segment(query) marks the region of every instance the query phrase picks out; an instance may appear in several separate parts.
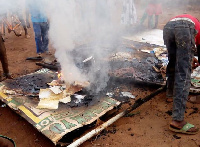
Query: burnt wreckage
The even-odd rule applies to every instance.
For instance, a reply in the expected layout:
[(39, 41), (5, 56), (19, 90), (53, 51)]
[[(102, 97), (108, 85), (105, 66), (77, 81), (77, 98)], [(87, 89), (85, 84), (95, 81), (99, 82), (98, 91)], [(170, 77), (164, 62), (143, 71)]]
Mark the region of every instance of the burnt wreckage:
[[(156, 58), (156, 57), (152, 52), (152, 54), (144, 52), (142, 52), (142, 50), (147, 49), (151, 52), (155, 47), (159, 47), (157, 45), (153, 45), (146, 43), (135, 42), (131, 41), (131, 46), (120, 45), (120, 46), (116, 48), (118, 49), (114, 48), (105, 49), (104, 55), (100, 55), (107, 59), (99, 59), (98, 56), (93, 55), (88, 61), (83, 63), (84, 59), (85, 59), (89, 58), (87, 57), (89, 51), (91, 53), (94, 47), (90, 46), (83, 46), (78, 48), (74, 50), (73, 55), (75, 62), (82, 72), (87, 74), (91, 71), (96, 71), (95, 75), (96, 75), (98, 81), (98, 76), (99, 72), (103, 70), (103, 71), (108, 72), (103, 74), (108, 74), (109, 78), (114, 78), (126, 80), (131, 81), (149, 83), (154, 84), (163, 85), (165, 80), (163, 78), (161, 73), (155, 70), (155, 68), (160, 69), (162, 66), (162, 61)], [(108, 69), (104, 70), (105, 66), (105, 64)], [(93, 70), (93, 68), (98, 69), (100, 70)], [(83, 55), (85, 51), (86, 55)]]
[[(120, 84), (124, 84), (131, 82), (140, 82), (148, 84), (152, 84), (163, 85), (165, 81), (162, 76), (160, 72), (155, 71), (154, 67), (161, 68), (162, 62), (156, 58), (154, 54), (144, 53), (146, 52), (141, 52), (142, 49), (147, 48), (150, 50), (158, 46), (145, 43), (131, 42), (131, 47), (127, 47), (124, 45), (119, 46), (116, 52), (116, 48), (104, 48), (105, 50), (104, 55), (101, 55), (106, 59), (98, 58), (93, 50), (95, 46), (89, 45), (84, 45), (77, 48), (70, 53), (74, 57), (74, 61), (76, 65), (82, 73), (95, 77), (95, 81), (91, 83), (90, 89), (84, 89), (77, 93), (81, 95), (86, 95), (84, 104), (88, 104), (92, 99), (94, 97), (100, 97), (104, 95), (111, 90), (113, 90)], [(57, 79), (57, 72), (52, 72), (50, 73), (38, 73), (27, 75), (11, 80), (6, 80), (5, 85), (10, 89), (15, 89), (19, 93), (30, 96), (38, 96), (40, 90), (48, 87), (47, 83)], [(101, 89), (97, 94), (95, 91), (102, 79), (102, 75), (106, 76), (107, 80), (107, 86), (105, 89)], [(59, 70), (60, 66), (58, 63), (54, 64), (48, 64), (43, 63), (42, 66), (47, 68)], [(74, 96), (71, 96), (72, 99), (71, 106), (79, 106), (73, 103)], [(89, 53), (93, 56), (88, 57)], [(117, 99), (120, 100), (116, 94)], [(124, 81), (122, 83), (118, 81)]]
[[(105, 113), (120, 105), (120, 103), (129, 101), (130, 97), (134, 97), (131, 93), (125, 92), (121, 87), (130, 85), (129, 82), (138, 82), (163, 85), (164, 81), (160, 72), (155, 71), (153, 67), (159, 68), (161, 62), (152, 54), (141, 52), (141, 50), (145, 48), (151, 50), (156, 46), (145, 43), (132, 42), (128, 42), (127, 45), (121, 45), (116, 48), (106, 47), (102, 47), (103, 53), (102, 58), (95, 54), (94, 47), (93, 45), (87, 45), (81, 46), (70, 53), (73, 58), (74, 56), (74, 61), (82, 73), (92, 76), (95, 80), (92, 81), (89, 88), (84, 88), (74, 94), (70, 95), (71, 99), (70, 103), (59, 104), (59, 109), (54, 110), (42, 109), (37, 108), (39, 100), (38, 96), (41, 89), (49, 88), (48, 83), (58, 79), (58, 75), (57, 71), (61, 70), (59, 63), (48, 64), (51, 70), (44, 68), (37, 72), (13, 79), (4, 81), (0, 85), (1, 87), (5, 86), (7, 91), (0, 91), (8, 95), (0, 95), (2, 98), (1, 100), (7, 103), (14, 110), (19, 109), (22, 113), (19, 113), (40, 131), (55, 143), (58, 143), (59, 139), (62, 142), (72, 142), (74, 138), (78, 137), (81, 133), (79, 133), (91, 126), (95, 125), (97, 118), (101, 117), (102, 118)], [(63, 123), (67, 127), (69, 123), (71, 127), (62, 130), (66, 133), (60, 134), (58, 130), (57, 134), (51, 130), (53, 129), (60, 128)], [(97, 91), (103, 79), (107, 86)], [(136, 105), (142, 104), (144, 101), (137, 99)], [(84, 96), (84, 99), (77, 100), (77, 96)], [(41, 63), (46, 67), (47, 63)], [(72, 125), (75, 119), (76, 123)], [(42, 125), (48, 123), (48, 125)]]

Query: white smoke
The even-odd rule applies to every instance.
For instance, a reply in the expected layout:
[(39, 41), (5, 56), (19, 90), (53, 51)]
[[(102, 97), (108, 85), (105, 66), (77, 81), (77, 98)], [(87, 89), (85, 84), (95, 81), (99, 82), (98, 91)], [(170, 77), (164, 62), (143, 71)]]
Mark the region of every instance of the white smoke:
[[(60, 63), (66, 82), (71, 83), (75, 81), (82, 81), (80, 82), (88, 81), (94, 84), (96, 80), (98, 85), (95, 90), (99, 91), (106, 86), (106, 83), (109, 79), (108, 75), (109, 67), (107, 63), (104, 59), (107, 55), (109, 49), (113, 49), (119, 40), (120, 36), (120, 20), (122, 8), (122, 1), (118, 0), (52, 0), (0, 0), (2, 5), (4, 5), (6, 9), (0, 9), (0, 14), (13, 10), (20, 11), (20, 6), (17, 4), (21, 3), (21, 6), (25, 6), (25, 2), (33, 1), (35, 3), (30, 6), (33, 7), (40, 6), (42, 12), (46, 12), (49, 19), (50, 24), (49, 35), (50, 40), (53, 46), (56, 50), (55, 56)], [(92, 70), (87, 74), (82, 73), (76, 65), (70, 52), (75, 48), (83, 43), (86, 44), (92, 44), (92, 51), (87, 55), (88, 57), (93, 56), (95, 61)], [(121, 9), (117, 8), (120, 4)]]
[[(109, 69), (109, 65), (105, 62), (103, 62), (103, 57), (105, 57), (104, 49), (107, 44), (116, 43), (115, 40), (117, 33), (115, 32), (120, 32), (119, 28), (120, 22), (118, 25), (111, 23), (111, 17), (113, 11), (114, 1), (110, 0), (109, 2), (106, 0), (80, 0), (72, 1), (61, 0), (54, 2), (49, 2), (48, 0), (46, 1), (47, 7), (47, 11), (49, 15), (50, 21), (50, 26), (49, 35), (54, 47), (56, 50), (56, 56), (61, 64), (62, 71), (67, 82), (72, 83), (75, 81), (88, 81), (92, 83), (96, 83), (97, 86), (94, 88), (97, 92), (103, 89), (107, 84), (106, 82), (109, 80), (108, 73)], [(91, 71), (87, 74), (83, 74), (73, 61), (73, 58), (70, 53), (75, 47), (83, 43), (93, 44), (92, 51), (87, 56), (94, 56), (95, 63), (93, 66)]]
[(78, 24), (76, 16), (76, 11), (77, 7), (75, 1), (71, 1), (59, 0), (61, 1), (53, 2), (46, 1), (47, 7), (48, 16), (50, 20), (50, 25), (49, 36), (51, 41), (53, 45), (56, 50), (55, 56), (56, 56), (61, 65), (62, 71), (64, 75), (65, 80), (70, 83), (72, 83), (75, 81), (85, 81), (87, 80), (86, 76), (82, 75), (79, 70), (76, 66), (73, 61), (73, 57), (70, 56), (70, 51), (72, 51), (75, 47), (75, 40), (78, 34), (77, 35)]

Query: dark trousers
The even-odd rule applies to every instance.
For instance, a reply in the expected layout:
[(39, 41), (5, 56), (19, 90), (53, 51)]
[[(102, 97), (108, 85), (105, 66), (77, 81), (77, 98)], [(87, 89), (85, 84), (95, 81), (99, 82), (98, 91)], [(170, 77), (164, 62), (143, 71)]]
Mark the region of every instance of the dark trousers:
[(0, 60), (2, 65), (3, 71), (6, 75), (7, 74), (9, 73), (8, 65), (8, 62), (6, 53), (6, 49), (1, 35), (0, 33)]
[(48, 51), (48, 46), (49, 42), (48, 35), (49, 26), (47, 22), (33, 22), (33, 27), (35, 35), (35, 39), (37, 51), (37, 53), (43, 53), (47, 51)]
[(184, 120), (184, 114), (191, 84), (191, 64), (194, 53), (195, 45), (195, 38), (196, 32), (194, 24), (188, 21), (180, 20), (178, 21), (172, 21), (168, 22), (164, 28), (163, 33), (163, 38), (168, 51), (168, 55), (169, 63), (167, 67), (167, 97), (173, 97), (173, 112), (172, 116), (173, 120), (177, 121), (181, 121)]
[(155, 23), (153, 23), (153, 15), (149, 15), (148, 18), (148, 27), (149, 29), (154, 28), (154, 29), (157, 28), (158, 24), (159, 15), (155, 15)]

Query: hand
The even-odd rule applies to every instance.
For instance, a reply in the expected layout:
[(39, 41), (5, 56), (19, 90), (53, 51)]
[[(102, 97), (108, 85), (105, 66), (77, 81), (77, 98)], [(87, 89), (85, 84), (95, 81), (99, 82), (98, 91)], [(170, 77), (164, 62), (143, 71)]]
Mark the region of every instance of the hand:
[(194, 69), (198, 67), (199, 65), (199, 64), (198, 60), (194, 57), (192, 61), (192, 69)]

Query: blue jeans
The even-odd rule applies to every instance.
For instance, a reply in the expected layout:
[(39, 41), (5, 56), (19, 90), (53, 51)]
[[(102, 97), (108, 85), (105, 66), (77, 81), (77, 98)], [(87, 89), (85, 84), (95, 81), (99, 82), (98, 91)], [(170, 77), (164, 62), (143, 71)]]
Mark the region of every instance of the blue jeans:
[(191, 84), (191, 64), (194, 52), (195, 46), (195, 38), (196, 32), (194, 24), (188, 21), (170, 21), (172, 22), (168, 22), (164, 28), (163, 32), (163, 36), (165, 44), (167, 48), (168, 52), (169, 63), (167, 67), (167, 96), (169, 96), (173, 97), (173, 110), (172, 119), (176, 121), (183, 121), (184, 119), (184, 115), (186, 107), (186, 102), (188, 97)]
[(33, 22), (33, 27), (35, 34), (35, 39), (37, 51), (37, 53), (43, 53), (47, 51), (48, 51), (48, 47), (49, 41), (48, 36), (49, 24), (46, 22)]

